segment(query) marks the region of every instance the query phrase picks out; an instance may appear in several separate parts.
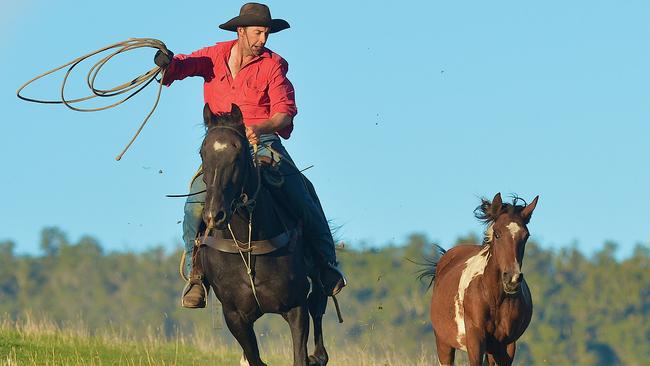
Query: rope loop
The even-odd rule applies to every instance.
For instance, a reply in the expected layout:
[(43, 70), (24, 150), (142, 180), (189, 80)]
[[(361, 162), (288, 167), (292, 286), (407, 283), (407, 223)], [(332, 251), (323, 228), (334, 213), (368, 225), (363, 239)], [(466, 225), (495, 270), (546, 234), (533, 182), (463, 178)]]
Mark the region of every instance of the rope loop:
[[(145, 88), (161, 74), (161, 78), (155, 101), (151, 109), (130, 141), (122, 151), (115, 159), (119, 161), (138, 136), (157, 107), (160, 98), (165, 70), (157, 66), (128, 81), (109, 89), (100, 89), (95, 87), (95, 82), (102, 68), (116, 55), (136, 49), (143, 48), (152, 48), (167, 52), (167, 48), (163, 42), (152, 38), (130, 38), (125, 41), (114, 43), (79, 57), (65, 64), (37, 76), (24, 83), (16, 92), (18, 98), (30, 102), (45, 104), (62, 104), (75, 111), (84, 112), (94, 112), (113, 108), (125, 102)], [(44, 100), (22, 96), (22, 91), (31, 83), (66, 67), (68, 68), (63, 79), (58, 100)], [(66, 99), (65, 90), (68, 79), (73, 69), (82, 62), (89, 58), (110, 50), (114, 50), (93, 65), (86, 76), (86, 83), (91, 92), (88, 96), (72, 99)], [(114, 97), (126, 93), (130, 93), (116, 102), (108, 105), (94, 108), (85, 108), (74, 106), (74, 104), (86, 101), (98, 97)]]

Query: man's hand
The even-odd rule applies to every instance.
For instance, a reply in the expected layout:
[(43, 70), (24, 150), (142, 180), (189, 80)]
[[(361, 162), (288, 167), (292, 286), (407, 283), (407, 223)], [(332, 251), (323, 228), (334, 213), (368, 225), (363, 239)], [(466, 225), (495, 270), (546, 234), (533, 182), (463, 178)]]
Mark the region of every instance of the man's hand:
[(158, 50), (155, 55), (154, 58), (154, 63), (161, 68), (165, 69), (171, 62), (172, 58), (174, 57), (174, 53), (172, 51), (168, 50), (162, 51), (164, 50)]
[(246, 126), (246, 136), (248, 140), (251, 145), (255, 145), (259, 144), (259, 137), (260, 133), (257, 126), (253, 125), (251, 126)]
[(261, 122), (254, 125), (246, 126), (246, 136), (249, 141), (251, 145), (259, 144), (259, 137), (264, 134), (273, 134), (291, 124), (293, 120), (292, 116), (288, 114), (278, 112), (273, 115), (270, 119)]

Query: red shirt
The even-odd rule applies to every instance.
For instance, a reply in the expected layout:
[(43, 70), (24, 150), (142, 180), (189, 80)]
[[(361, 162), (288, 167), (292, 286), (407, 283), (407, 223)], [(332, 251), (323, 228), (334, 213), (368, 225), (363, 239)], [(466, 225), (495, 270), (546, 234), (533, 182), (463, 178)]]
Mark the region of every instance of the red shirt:
[[(237, 40), (218, 43), (213, 46), (204, 48), (187, 55), (180, 54), (174, 56), (166, 71), (163, 84), (169, 86), (174, 80), (181, 80), (189, 76), (201, 76), (204, 80), (204, 101), (209, 104), (212, 113), (230, 112), (232, 103), (237, 104), (241, 110), (246, 125), (253, 125), (269, 119), (276, 113), (280, 112), (295, 116), (297, 112), (293, 85), (286, 76), (288, 69), (288, 63), (281, 56), (267, 49), (258, 57), (243, 67), (234, 79), (227, 64), (232, 48)], [(276, 133), (288, 140), (293, 129), (293, 123)]]

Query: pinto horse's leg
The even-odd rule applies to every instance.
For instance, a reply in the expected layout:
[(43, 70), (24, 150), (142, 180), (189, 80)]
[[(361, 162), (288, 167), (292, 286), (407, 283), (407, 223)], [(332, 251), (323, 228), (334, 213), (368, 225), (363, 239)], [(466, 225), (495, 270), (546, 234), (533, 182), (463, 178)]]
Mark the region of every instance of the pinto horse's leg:
[(306, 305), (302, 305), (293, 308), (287, 312), (282, 314), (283, 318), (287, 321), (290, 326), (293, 344), (293, 351), (294, 357), (293, 366), (308, 366), (307, 345), (309, 333), (309, 314)]
[(492, 363), (489, 365), (507, 366), (511, 366), (513, 362), (516, 349), (516, 342), (509, 343), (510, 344), (496, 348), (494, 353), (492, 356)]
[(259, 350), (252, 323), (242, 317), (239, 311), (223, 309), (223, 312), (227, 326), (242, 348), (245, 358), (250, 366), (268, 366), (260, 359)]
[(309, 296), (308, 299), (309, 312), (313, 320), (314, 330), (314, 339), (315, 349), (313, 355), (309, 355), (309, 366), (326, 366), (329, 359), (327, 352), (324, 345), (322, 326), (323, 315), (327, 305), (327, 296), (321, 291), (320, 287), (314, 286), (312, 291)]
[(498, 365), (495, 360), (494, 355), (490, 353), (487, 353), (487, 365), (490, 366)]
[(439, 339), (436, 333), (435, 339), (436, 337), (436, 346), (438, 357), (438, 361), (440, 366), (450, 366), (454, 364), (455, 354), (455, 349), (452, 347), (443, 343)]
[(486, 355), (486, 349), (485, 338), (482, 332), (477, 329), (473, 328), (466, 327), (467, 330), (466, 335), (466, 343), (469, 362), (470, 366), (482, 366)]

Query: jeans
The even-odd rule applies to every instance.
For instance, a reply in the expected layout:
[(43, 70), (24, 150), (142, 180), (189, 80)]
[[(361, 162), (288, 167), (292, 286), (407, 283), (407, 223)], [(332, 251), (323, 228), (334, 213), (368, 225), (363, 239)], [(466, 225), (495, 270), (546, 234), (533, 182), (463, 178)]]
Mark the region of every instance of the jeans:
[[(316, 260), (319, 264), (336, 262), (336, 257), (333, 239), (327, 221), (320, 204), (310, 183), (306, 182), (296, 168), (288, 153), (283, 146), (278, 135), (260, 135), (260, 147), (258, 151), (258, 156), (265, 156), (277, 161), (280, 172), (284, 177), (284, 182), (281, 188), (288, 201), (289, 206), (292, 210), (302, 221), (304, 228), (304, 235), (306, 243), (311, 246)], [(186, 258), (184, 272), (188, 276), (191, 271), (194, 242), (202, 220), (202, 213), (206, 194), (204, 192), (187, 197), (184, 210), (183, 237)], [(190, 186), (190, 194), (202, 191), (206, 189), (202, 173), (198, 173), (192, 180)], [(280, 160), (268, 149), (263, 145), (269, 145), (284, 157)]]

